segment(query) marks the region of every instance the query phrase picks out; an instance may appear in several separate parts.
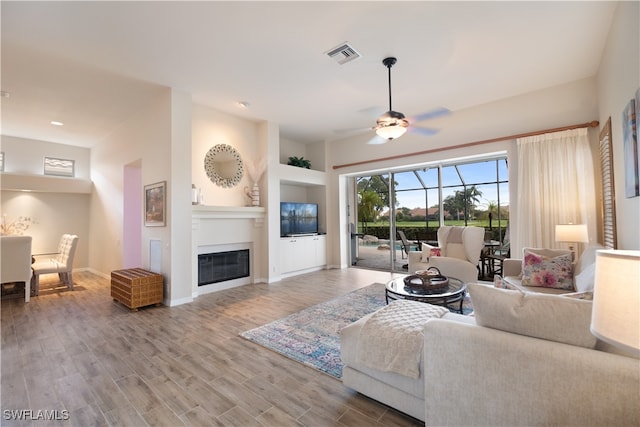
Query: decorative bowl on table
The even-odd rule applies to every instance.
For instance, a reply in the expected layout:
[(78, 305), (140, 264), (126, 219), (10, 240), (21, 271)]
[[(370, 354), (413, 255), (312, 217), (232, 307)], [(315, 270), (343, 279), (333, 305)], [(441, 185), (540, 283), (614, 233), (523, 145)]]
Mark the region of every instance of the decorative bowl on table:
[(442, 293), (448, 290), (449, 286), (449, 279), (440, 273), (439, 269), (435, 267), (430, 267), (429, 269), (416, 271), (415, 274), (404, 277), (405, 290), (408, 292), (418, 294), (429, 294)]

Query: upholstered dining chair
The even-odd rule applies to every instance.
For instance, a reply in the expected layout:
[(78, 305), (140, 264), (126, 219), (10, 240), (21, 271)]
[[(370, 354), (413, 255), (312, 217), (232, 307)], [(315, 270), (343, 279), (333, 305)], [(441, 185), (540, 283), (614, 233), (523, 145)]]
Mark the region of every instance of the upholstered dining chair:
[(0, 283), (4, 284), (17, 282), (24, 283), (25, 291), (25, 302), (29, 302), (30, 298), (30, 281), (32, 276), (31, 263), (32, 257), (31, 253), (32, 243), (32, 236), (7, 235), (1, 237), (0, 254)]
[(34, 255), (35, 261), (32, 266), (33, 274), (31, 281), (31, 286), (35, 295), (39, 295), (39, 276), (43, 274), (52, 274), (57, 273), (62, 283), (72, 290), (73, 286), (72, 270), (75, 253), (78, 241), (78, 235), (64, 234), (61, 238), (58, 248), (58, 252), (51, 254)]

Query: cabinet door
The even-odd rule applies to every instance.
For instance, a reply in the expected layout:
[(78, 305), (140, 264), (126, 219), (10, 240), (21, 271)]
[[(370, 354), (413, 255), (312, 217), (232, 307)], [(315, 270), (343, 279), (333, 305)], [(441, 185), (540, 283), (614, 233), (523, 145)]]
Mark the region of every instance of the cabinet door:
[(295, 266), (297, 261), (296, 258), (296, 253), (298, 252), (296, 249), (299, 245), (296, 238), (290, 238), (288, 239), (281, 239), (280, 244), (280, 269), (282, 273), (290, 272), (296, 270)]
[(281, 239), (280, 244), (280, 259), (281, 273), (285, 273), (307, 269), (325, 265), (326, 261), (326, 243), (325, 236), (307, 236), (305, 237), (298, 237), (285, 239)]
[(315, 260), (315, 266), (322, 266), (322, 267), (326, 266), (326, 236), (323, 235), (319, 236), (315, 236), (315, 253), (316, 251)]

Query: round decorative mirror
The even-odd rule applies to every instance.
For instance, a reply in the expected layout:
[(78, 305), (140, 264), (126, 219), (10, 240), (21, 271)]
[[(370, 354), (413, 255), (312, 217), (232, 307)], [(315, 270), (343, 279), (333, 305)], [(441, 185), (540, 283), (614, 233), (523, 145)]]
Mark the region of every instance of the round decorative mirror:
[(240, 155), (235, 148), (225, 144), (218, 144), (211, 148), (207, 153), (205, 157), (204, 164), (205, 171), (212, 182), (221, 187), (228, 188), (236, 186), (242, 179), (244, 172), (243, 162)]

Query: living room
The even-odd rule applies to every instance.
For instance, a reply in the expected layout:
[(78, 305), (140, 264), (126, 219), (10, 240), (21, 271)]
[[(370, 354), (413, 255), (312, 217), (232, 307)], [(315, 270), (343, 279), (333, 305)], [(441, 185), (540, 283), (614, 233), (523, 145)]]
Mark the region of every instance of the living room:
[[(247, 202), (243, 188), (251, 184), (247, 177), (234, 189), (218, 188), (207, 179), (202, 163), (207, 150), (219, 141), (236, 147), (248, 164), (262, 157), (268, 157), (268, 171), (261, 180), (262, 204), (267, 212), (278, 211), (281, 191), (295, 192), (290, 196), (320, 198), (327, 243), (327, 267), (343, 268), (348, 265), (348, 224), (341, 194), (346, 190), (348, 176), (359, 172), (473, 156), (513, 149), (514, 142), (508, 140), (420, 155), (410, 155), (424, 150), (424, 139), (407, 133), (400, 144), (386, 144), (362, 150), (366, 134), (313, 144), (304, 144), (282, 136), (276, 123), (251, 121), (197, 104), (187, 92), (174, 88), (151, 87), (145, 92), (144, 105), (129, 113), (129, 119), (90, 150), (57, 145), (44, 149), (51, 139), (15, 139), (10, 135), (3, 135), (6, 168), (4, 182), (9, 182), (8, 173), (37, 174), (41, 163), (27, 155), (32, 152), (68, 158), (69, 150), (79, 150), (75, 155), (78, 178), (92, 181), (93, 191), (77, 204), (86, 210), (81, 236), (77, 268), (85, 268), (105, 276), (124, 265), (123, 247), (138, 247), (142, 266), (149, 266), (149, 241), (162, 241), (162, 271), (166, 279), (166, 304), (174, 305), (193, 300), (191, 242), (185, 228), (192, 220), (190, 187), (194, 184), (202, 189), (205, 206), (244, 206)], [(438, 149), (494, 138), (598, 120), (601, 127), (610, 116), (612, 123), (616, 195), (623, 194), (624, 172), (622, 152), (621, 112), (637, 86), (634, 58), (623, 52), (634, 52), (634, 26), (617, 23), (625, 15), (617, 11), (597, 73), (575, 81), (525, 94), (515, 95), (479, 106), (463, 108), (433, 124), (443, 128), (439, 134), (429, 139), (429, 148)], [(128, 165), (140, 170), (139, 187), (161, 181), (167, 181), (167, 227), (143, 227), (137, 243), (125, 234), (123, 195), (125, 191), (124, 172)], [(279, 227), (273, 217), (267, 219), (257, 234), (253, 279), (272, 282), (280, 278), (278, 252)], [(69, 214), (48, 223), (57, 213), (52, 208), (49, 216), (40, 214), (37, 206), (24, 206), (24, 194), (3, 192), (3, 212), (11, 216), (31, 216), (42, 224), (31, 231), (44, 233), (43, 239), (36, 239), (37, 249), (54, 249), (59, 231), (50, 231), (69, 220)], [(288, 179), (281, 167), (287, 156), (306, 156), (312, 160), (313, 169), (323, 173), (326, 185), (310, 187), (321, 195), (297, 194), (299, 187), (280, 185)], [(638, 248), (640, 239), (637, 231), (638, 199), (617, 196), (616, 216), (620, 249)], [(410, 156), (333, 169), (340, 165), (386, 158), (392, 156)], [(590, 137), (596, 154), (598, 129), (590, 129)], [(517, 184), (517, 176), (510, 179), (512, 189)], [(377, 72), (384, 73), (384, 68), (379, 64)], [(620, 8), (631, 6), (621, 2)]]
[[(35, 219), (29, 230), (34, 235), (34, 253), (53, 251), (62, 232), (71, 231), (81, 236), (75, 269), (108, 278), (111, 271), (135, 265), (149, 268), (152, 262), (158, 262), (165, 281), (165, 305), (173, 307), (196, 302), (202, 294), (194, 284), (194, 212), (191, 195), (192, 183), (202, 190), (204, 206), (239, 209), (241, 216), (250, 210), (244, 188), (253, 184), (246, 175), (234, 189), (217, 187), (209, 180), (203, 167), (204, 156), (215, 144), (228, 144), (237, 149), (248, 166), (263, 158), (268, 159), (267, 170), (260, 181), (261, 213), (251, 220), (224, 218), (217, 228), (227, 236), (224, 245), (241, 236), (252, 241), (253, 257), (252, 282), (276, 286), (287, 277), (281, 271), (279, 222), (276, 217), (282, 198), (319, 202), (326, 239), (326, 269), (349, 270), (349, 235), (346, 202), (350, 176), (363, 172), (504, 152), (514, 160), (515, 141), (510, 139), (469, 146), (464, 144), (598, 120), (600, 127), (589, 130), (594, 157), (598, 159), (598, 132), (611, 117), (618, 249), (640, 249), (640, 197), (624, 198), (625, 175), (621, 113), (638, 88), (638, 3), (622, 2), (612, 9), (610, 28), (606, 30), (599, 63), (580, 78), (522, 93), (497, 93), (490, 102), (456, 108), (451, 115), (432, 122), (442, 131), (428, 140), (408, 133), (396, 142), (377, 146), (367, 145), (368, 136), (363, 134), (308, 144), (286, 134), (276, 121), (254, 121), (239, 111), (236, 115), (199, 103), (185, 86), (168, 87), (150, 83), (137, 104), (128, 106), (127, 119), (91, 148), (63, 143), (75, 132), (52, 135), (7, 133), (3, 123), (2, 146), (5, 168), (2, 177), (2, 212), (10, 217), (26, 216)], [(140, 204), (129, 217), (125, 193), (142, 194), (144, 186), (161, 182), (167, 183), (166, 227), (140, 227), (136, 234), (127, 232), (128, 220), (141, 218)], [(74, 160), (78, 187), (52, 191), (29, 175), (40, 175), (43, 156)], [(25, 70), (47, 69), (62, 75), (66, 65), (49, 54), (32, 58), (32, 64), (3, 62), (3, 78), (9, 78), (4, 68)], [(313, 177), (291, 178), (286, 161), (290, 155), (311, 159)], [(376, 56), (369, 68), (381, 83), (371, 89), (382, 102), (386, 98), (385, 70)], [(86, 72), (86, 82), (101, 85), (111, 80), (88, 65), (73, 64)], [(160, 258), (152, 259), (150, 243), (160, 241)], [(409, 58), (398, 55), (399, 62), (394, 68), (397, 77)], [(19, 100), (19, 93), (12, 93), (10, 98), (2, 98), (4, 115), (7, 103)], [(473, 80), (461, 82), (459, 91), (473, 91)], [(3, 34), (6, 20), (11, 20), (10, 9), (3, 4)], [(400, 77), (394, 81), (394, 91), (409, 83)], [(510, 178), (510, 185), (517, 185), (517, 174)], [(444, 150), (422, 154), (425, 148)], [(127, 181), (127, 171), (133, 172), (133, 181)], [(313, 181), (299, 186), (297, 179)], [(504, 71), (504, 78), (519, 71)], [(350, 127), (348, 122), (331, 127)], [(405, 111), (397, 99), (397, 109)]]

